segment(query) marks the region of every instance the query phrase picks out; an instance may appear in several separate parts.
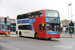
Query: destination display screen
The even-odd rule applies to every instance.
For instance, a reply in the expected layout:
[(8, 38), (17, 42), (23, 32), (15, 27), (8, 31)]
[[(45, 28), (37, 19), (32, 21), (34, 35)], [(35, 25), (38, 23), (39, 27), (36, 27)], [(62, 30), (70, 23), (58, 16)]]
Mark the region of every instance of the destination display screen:
[(52, 21), (57, 22), (59, 21), (56, 19), (48, 19), (48, 21)]

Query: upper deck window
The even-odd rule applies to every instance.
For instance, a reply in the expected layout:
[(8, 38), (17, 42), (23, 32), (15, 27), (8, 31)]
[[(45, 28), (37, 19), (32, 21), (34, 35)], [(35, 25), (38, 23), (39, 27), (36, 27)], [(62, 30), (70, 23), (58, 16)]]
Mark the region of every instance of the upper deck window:
[(30, 16), (30, 18), (34, 18), (35, 17), (35, 13), (31, 13)]
[(44, 14), (44, 11), (40, 11), (40, 16), (41, 18)]
[[(5, 18), (1, 18), (1, 22), (4, 22), (5, 20)], [(9, 21), (10, 23), (10, 19), (8, 18), (6, 18), (8, 23)]]
[(35, 17), (40, 17), (40, 12), (35, 12)]
[(59, 17), (58, 14), (58, 12), (53, 10), (46, 10), (46, 17)]
[(21, 14), (23, 15), (19, 15), (18, 14), (17, 19), (19, 19), (29, 18), (29, 15), (27, 14)]
[(10, 20), (11, 19), (7, 18), (7, 22), (10, 22)]
[(21, 19), (30, 18), (42, 17), (44, 15), (44, 11), (38, 11), (36, 12), (29, 13), (25, 14), (19, 15), (18, 14), (17, 19)]
[(1, 18), (1, 21), (4, 22), (4, 18)]
[(44, 11), (39, 11), (31, 13), (30, 14), (30, 18), (42, 17), (44, 15)]

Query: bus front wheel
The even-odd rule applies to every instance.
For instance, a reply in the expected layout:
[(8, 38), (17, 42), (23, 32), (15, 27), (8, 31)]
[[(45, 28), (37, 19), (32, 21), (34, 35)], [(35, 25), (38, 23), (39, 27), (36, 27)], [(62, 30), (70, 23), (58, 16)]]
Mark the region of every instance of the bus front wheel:
[(48, 40), (51, 40), (51, 38), (48, 38)]

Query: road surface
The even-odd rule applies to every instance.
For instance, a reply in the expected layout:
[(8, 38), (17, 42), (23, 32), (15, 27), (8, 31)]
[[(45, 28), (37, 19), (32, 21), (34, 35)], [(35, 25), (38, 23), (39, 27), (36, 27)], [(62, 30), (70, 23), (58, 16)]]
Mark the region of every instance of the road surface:
[(10, 35), (7, 37), (3, 35), (0, 35), (0, 50), (75, 50), (75, 38), (63, 38), (57, 39), (53, 38), (52, 40), (42, 39), (36, 39), (24, 37), (20, 37), (16, 35)]

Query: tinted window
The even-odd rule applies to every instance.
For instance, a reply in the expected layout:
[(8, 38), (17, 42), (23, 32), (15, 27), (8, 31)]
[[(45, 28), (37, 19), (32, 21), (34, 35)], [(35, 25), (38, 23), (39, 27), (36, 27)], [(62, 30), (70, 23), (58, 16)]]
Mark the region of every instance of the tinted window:
[(35, 12), (35, 17), (40, 17), (40, 12)]
[(32, 13), (28, 13), (27, 17), (28, 16), (29, 19), (31, 14)]
[(11, 27), (11, 32), (15, 32), (16, 31), (16, 27)]
[(21, 19), (21, 15), (19, 15), (18, 14), (17, 19)]
[(29, 18), (29, 15), (27, 14), (21, 14), (23, 15), (19, 15), (18, 14), (17, 19), (19, 19)]
[(1, 29), (4, 29), (4, 26), (1, 26)]
[(40, 16), (41, 18), (44, 14), (44, 11), (40, 11)]
[(23, 18), (28, 18), (29, 17), (28, 14), (23, 14)]
[(15, 26), (16, 24), (17, 23), (12, 23), (10, 24)]
[(30, 13), (19, 15), (18, 14), (17, 19), (21, 19), (28, 18), (40, 17), (42, 17), (44, 15), (44, 11), (39, 11), (37, 12)]
[(40, 11), (32, 13), (30, 15), (31, 18), (38, 17), (42, 17), (44, 15), (44, 11)]
[(7, 29), (10, 29), (10, 25), (7, 25)]
[(23, 30), (30, 30), (30, 25), (22, 25), (18, 26), (18, 29)]
[(44, 11), (38, 11), (40, 12), (35, 12), (35, 17), (42, 17), (44, 15)]
[(31, 18), (35, 17), (35, 13), (31, 13), (30, 15), (30, 19)]
[(16, 23), (13, 23), (13, 26), (16, 26)]

